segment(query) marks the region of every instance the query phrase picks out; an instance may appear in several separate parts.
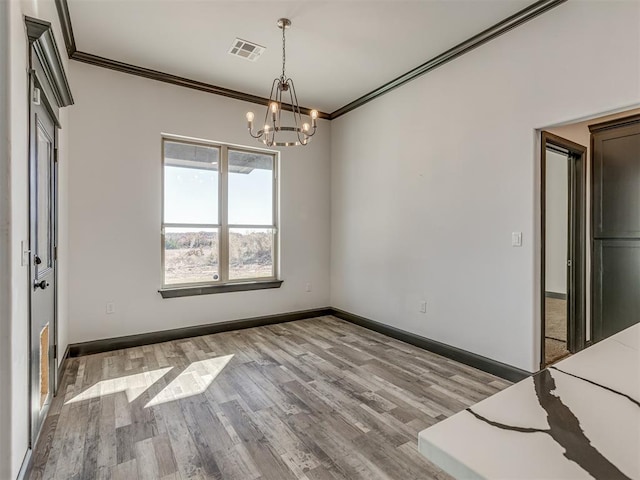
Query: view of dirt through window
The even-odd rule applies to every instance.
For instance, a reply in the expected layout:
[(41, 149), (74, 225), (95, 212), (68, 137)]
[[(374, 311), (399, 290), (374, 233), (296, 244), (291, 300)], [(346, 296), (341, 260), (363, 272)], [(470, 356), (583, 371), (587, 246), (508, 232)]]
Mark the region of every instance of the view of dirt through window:
[[(220, 279), (219, 264), (219, 244), (217, 228), (199, 231), (189, 231), (167, 228), (165, 234), (165, 284), (177, 284), (199, 282), (212, 282)], [(234, 280), (273, 277), (273, 232), (269, 229), (233, 229), (229, 235), (229, 277)]]

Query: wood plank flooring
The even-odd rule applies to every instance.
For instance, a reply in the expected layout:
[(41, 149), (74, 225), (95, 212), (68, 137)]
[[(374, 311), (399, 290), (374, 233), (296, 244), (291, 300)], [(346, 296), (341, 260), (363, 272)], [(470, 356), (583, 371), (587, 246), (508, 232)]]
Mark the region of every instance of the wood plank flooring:
[(506, 381), (385, 336), (329, 316), (276, 325), (210, 335), (70, 359), (58, 394), (51, 406), (28, 473), (28, 479), (168, 479), (273, 480), (390, 479), (444, 479), (448, 476), (424, 459), (417, 451), (417, 434), (421, 430), (508, 386)]

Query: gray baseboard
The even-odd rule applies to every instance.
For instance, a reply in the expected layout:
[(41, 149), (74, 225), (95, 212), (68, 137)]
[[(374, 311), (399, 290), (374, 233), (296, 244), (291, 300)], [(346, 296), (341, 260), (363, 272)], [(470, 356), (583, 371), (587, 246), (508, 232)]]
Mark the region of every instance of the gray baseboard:
[(302, 311), (203, 325), (92, 341), (69, 345), (59, 373), (61, 380), (67, 358), (98, 353), (211, 334), (275, 324), (329, 315), (333, 315), (339, 318), (448, 358), (511, 381), (519, 381), (531, 375), (531, 373), (497, 361), (375, 321), (337, 309), (329, 307), (325, 308)]
[[(67, 361), (70, 356), (70, 347), (68, 344), (67, 347), (60, 363), (58, 366), (57, 375), (57, 380), (56, 391), (59, 386), (63, 378), (64, 373), (66, 368)], [(57, 395), (57, 390), (56, 393)]]
[(559, 293), (557, 292), (545, 291), (545, 296), (546, 298), (550, 298), (566, 300), (567, 298), (567, 294)]
[(199, 336), (281, 323), (328, 315), (333, 312), (330, 308), (317, 309), (286, 313), (217, 323), (180, 328), (98, 340), (79, 343), (69, 345), (70, 357), (74, 357), (158, 343)]
[(333, 315), (342, 319), (418, 347), (497, 376), (510, 381), (516, 382), (528, 377), (531, 373), (503, 363), (433, 340), (372, 320), (337, 309), (333, 308)]

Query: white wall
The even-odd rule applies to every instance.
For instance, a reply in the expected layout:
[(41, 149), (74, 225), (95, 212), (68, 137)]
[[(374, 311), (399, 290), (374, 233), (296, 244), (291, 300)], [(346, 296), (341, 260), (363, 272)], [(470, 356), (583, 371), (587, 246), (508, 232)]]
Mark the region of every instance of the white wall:
[(11, 156), (11, 270), (12, 297), (11, 352), (12, 376), (11, 381), (11, 450), (11, 478), (15, 478), (28, 446), (28, 310), (28, 282), (27, 271), (20, 263), (20, 242), (28, 240), (28, 211), (27, 194), (28, 180), (27, 171), (28, 167), (27, 94), (27, 43), (20, 2), (9, 2), (10, 22), (10, 108), (11, 124), (10, 128)]
[[(9, 130), (10, 119), (8, 106), (9, 102), (9, 10), (6, 2), (0, 2), (0, 385), (11, 386), (11, 315), (10, 234), (10, 167)], [(10, 470), (11, 462), (11, 398), (6, 388), (0, 392), (0, 478), (9, 478), (11, 474)]]
[[(28, 240), (28, 45), (23, 15), (27, 15), (51, 22), (64, 65), (68, 69), (64, 46), (54, 2), (49, 0), (13, 1), (6, 2), (9, 15), (9, 45), (10, 61), (9, 84), (10, 148), (9, 152), (11, 189), (10, 260), (11, 301), (10, 353), (11, 377), (9, 387), (1, 390), (2, 403), (9, 402), (10, 428), (1, 430), (0, 435), (8, 445), (9, 465), (3, 464), (0, 471), (4, 475), (4, 469), (10, 472), (1, 478), (15, 478), (27, 451), (29, 433), (28, 396), (28, 318), (29, 282), (27, 268), (21, 265), (21, 242)], [(63, 274), (58, 285), (60, 302), (58, 311), (59, 335), (59, 348), (63, 352), (67, 345), (66, 332), (66, 310), (67, 286), (64, 273), (64, 258), (59, 263)], [(66, 112), (62, 111), (60, 117), (62, 126), (59, 156), (61, 164), (66, 164)], [(67, 231), (65, 206), (66, 202), (66, 191), (60, 189), (60, 227), (62, 232)], [(66, 182), (66, 169), (61, 169), (60, 185), (64, 186)], [(61, 253), (66, 251), (64, 234), (58, 247)]]
[[(535, 129), (639, 103), (640, 94), (640, 2), (568, 2), (448, 64), (332, 122), (332, 227), (331, 302), (333, 306), (533, 372), (539, 364), (539, 204), (539, 142)], [(511, 248), (511, 235), (515, 231), (523, 231), (523, 247)], [(418, 312), (421, 299), (427, 300), (427, 315)]]
[[(160, 286), (161, 158), (161, 132), (252, 146), (260, 146), (246, 131), (245, 113), (249, 110), (258, 112), (262, 107), (247, 103), (73, 62), (70, 69), (76, 104), (70, 113), (69, 218), (70, 285), (71, 289), (69, 335), (70, 343), (329, 306), (330, 185), (330, 129), (327, 121), (320, 121), (318, 132), (309, 147), (283, 150), (281, 157), (281, 278), (285, 281), (280, 289), (208, 295), (163, 300), (157, 291)], [(107, 301), (115, 302), (116, 314), (107, 315), (104, 309)], [(305, 293), (306, 282), (312, 283), (312, 292)]]
[(568, 218), (568, 160), (566, 155), (547, 150), (546, 159), (546, 211), (545, 274), (546, 291), (563, 294), (567, 294), (567, 266)]

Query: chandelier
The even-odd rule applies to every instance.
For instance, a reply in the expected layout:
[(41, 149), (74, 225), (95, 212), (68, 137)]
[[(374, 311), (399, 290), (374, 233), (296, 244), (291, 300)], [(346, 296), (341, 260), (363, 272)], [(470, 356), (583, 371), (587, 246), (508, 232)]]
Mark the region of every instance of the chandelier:
[[(277, 25), (282, 31), (282, 75), (273, 81), (268, 105), (265, 114), (263, 127), (254, 133), (253, 129), (254, 113), (249, 111), (246, 115), (249, 133), (252, 137), (258, 139), (266, 145), (282, 147), (307, 145), (312, 137), (316, 132), (318, 114), (318, 110), (311, 110), (309, 114), (311, 123), (304, 122), (299, 105), (293, 80), (285, 75), (286, 51), (285, 32), (291, 25), (291, 20), (284, 18), (277, 20)], [(283, 96), (290, 106), (292, 112), (283, 114)], [(283, 133), (288, 136), (289, 142), (282, 139)], [(282, 124), (286, 119), (290, 121), (290, 125)]]

